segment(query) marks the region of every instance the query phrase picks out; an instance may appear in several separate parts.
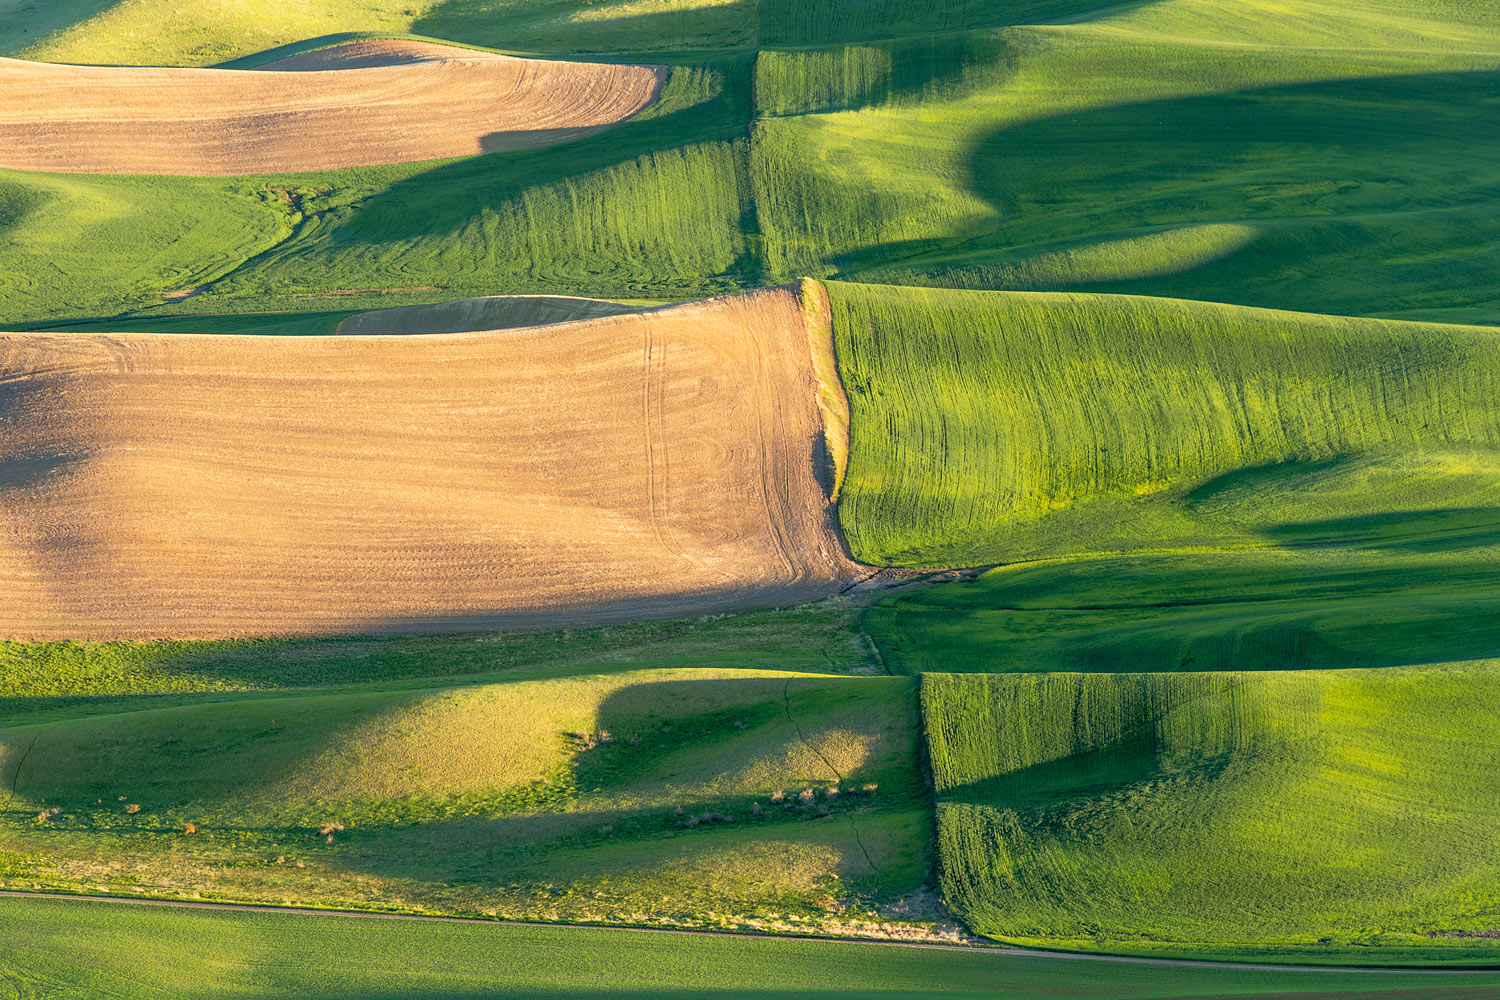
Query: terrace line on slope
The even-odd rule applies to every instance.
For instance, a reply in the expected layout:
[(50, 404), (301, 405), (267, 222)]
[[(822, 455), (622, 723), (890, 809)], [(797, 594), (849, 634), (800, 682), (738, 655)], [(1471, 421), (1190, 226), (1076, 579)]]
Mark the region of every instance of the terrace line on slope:
[(79, 639), (449, 631), (688, 615), (738, 607), (794, 603), (833, 594), (854, 577), (821, 482), (822, 431), (803, 316), (791, 290), (770, 291), (526, 331), (401, 337), (266, 338), (237, 336), (14, 334), (0, 342), (0, 635)]
[(358, 42), (296, 57), (255, 70), (80, 66), (0, 59), (0, 86), (9, 98), (0, 109), (0, 167), (66, 173), (126, 173), (228, 176), (278, 172), (328, 170), (449, 158), (551, 145), (616, 125), (652, 104), (666, 79), (665, 67), (523, 59), (435, 44)]

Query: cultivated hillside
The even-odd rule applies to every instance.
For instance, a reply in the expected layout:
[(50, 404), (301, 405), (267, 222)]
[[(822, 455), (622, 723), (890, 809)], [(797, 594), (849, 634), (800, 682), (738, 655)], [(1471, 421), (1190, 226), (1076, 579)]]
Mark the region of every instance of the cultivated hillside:
[(508, 623), (573, 622), (805, 600), (836, 592), (855, 569), (843, 554), (819, 477), (823, 443), (807, 332), (791, 292), (771, 292), (537, 330), (421, 337), (270, 338), (154, 335), (15, 335), (4, 338), (0, 510), (5, 523), (3, 631), (13, 637), (113, 637), (471, 629)]
[(96, 67), (0, 60), (0, 86), (9, 97), (0, 114), (0, 168), (88, 173), (232, 175), (334, 169), (446, 158), (533, 147), (566, 141), (617, 123), (644, 109), (655, 97), (665, 74), (660, 68), (518, 59), (440, 45), (407, 43), (372, 52), (364, 45), (343, 62), (336, 53), (302, 57), (258, 71)]

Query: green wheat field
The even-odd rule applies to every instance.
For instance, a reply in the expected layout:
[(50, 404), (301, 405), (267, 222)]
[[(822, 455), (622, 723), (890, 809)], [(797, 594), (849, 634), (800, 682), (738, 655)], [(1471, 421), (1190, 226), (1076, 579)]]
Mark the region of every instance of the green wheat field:
[[(430, 54), (374, 66), (277, 73), (280, 60), (449, 48), (452, 66), (547, 60), (600, 73), (661, 66), (650, 100), (618, 121), (571, 130), (541, 117), (517, 144), (497, 125), (469, 154), (297, 171), (47, 169), (0, 152), (0, 596), (93, 576), (128, 588), (122, 559), (179, 531), (166, 477), (210, 488), (233, 472), (174, 417), (180, 458), (137, 478), (98, 472), (142, 443), (112, 426), (138, 386), (191, 375), (135, 368), (135, 345), (212, 342), (245, 357), (274, 341), (278, 377), (300, 376), (298, 345), (401, 336), (412, 346), (615, 330), (622, 343), (676, 305), (778, 288), (815, 339), (794, 383), (827, 435), (792, 441), (847, 571), (818, 595), (735, 599), (734, 566), (708, 602), (590, 617), (568, 601), (517, 627), (174, 630), (139, 603), (140, 634), (69, 633), (70, 614), (0, 610), (0, 997), (620, 998), (1500, 998), (1500, 3), (1469, 0), (0, 0), (0, 145), (18, 150), (79, 118), (125, 129), (137, 111), (28, 105), (20, 80), (38, 67), (87, 80), (183, 67), (171, 80), (303, 78), (311, 102), (334, 79), (429, 71)], [(255, 459), (277, 518), (246, 527), (247, 547), (300, 515), (278, 462), (317, 446), (289, 431)], [(745, 456), (737, 449), (662, 474), (646, 428), (650, 517)], [(614, 459), (580, 447), (547, 466), (547, 483), (495, 483), (495, 491), (585, 490)], [(561, 517), (546, 542), (582, 566), (627, 533)], [(127, 493), (160, 508), (160, 527), (94, 531)], [(398, 538), (367, 584), (399, 604), (412, 556)], [(602, 364), (583, 355), (535, 381), (550, 407)], [(339, 505), (426, 486), (419, 467), (339, 493)], [(669, 527), (686, 563), (719, 566), (719, 534)], [(646, 336), (644, 399), (621, 403), (630, 420), (650, 423), (652, 364), (682, 356)], [(500, 524), (486, 574), (520, 577)], [(493, 296), (563, 296), (609, 303), (447, 304)], [(447, 439), (479, 466), (515, 442)], [(119, 369), (86, 372), (80, 343), (106, 344)], [(682, 375), (665, 390), (707, 394), (711, 378)], [(70, 416), (107, 397), (117, 417)], [(270, 113), (230, 132), (285, 128)], [(706, 343), (742, 336), (703, 319)], [(396, 431), (447, 418), (413, 410)]]

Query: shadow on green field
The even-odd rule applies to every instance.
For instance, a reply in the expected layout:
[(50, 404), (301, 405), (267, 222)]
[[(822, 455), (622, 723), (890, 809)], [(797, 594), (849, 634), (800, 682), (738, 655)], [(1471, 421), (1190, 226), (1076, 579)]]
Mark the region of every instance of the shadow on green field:
[(810, 46), (881, 40), (905, 36), (1065, 21), (1079, 22), (1144, 6), (1161, 0), (1134, 0), (1130, 2), (1102, 2), (1098, 0), (763, 0), (760, 6), (760, 44), (767, 46)]
[[(1424, 307), (1478, 306), (1493, 298), (1492, 277), (1500, 257), (1500, 166), (1486, 153), (1500, 138), (1500, 107), (1492, 100), (1500, 74), (1484, 71), (1357, 79), (1278, 87), (1088, 110), (1000, 129), (979, 140), (970, 156), (972, 185), (1005, 219), (997, 230), (940, 248), (888, 246), (845, 261), (845, 270), (872, 267), (907, 252), (900, 274), (959, 287), (1076, 289), (1149, 294), (1331, 313), (1366, 314)], [(1205, 253), (1201, 238), (1165, 239), (1160, 235), (1209, 224), (1253, 228), (1253, 239), (1232, 241), (1223, 252)]]
[(1160, 776), (1159, 743), (1154, 729), (1147, 720), (1135, 731), (1124, 734), (1119, 740), (1063, 758), (1029, 765), (1021, 769), (946, 790), (943, 797), (944, 802), (997, 805), (1021, 810), (1045, 808), (1066, 800), (1097, 798), (1116, 794)]
[(412, 32), (504, 49), (557, 53), (633, 54), (680, 50), (738, 48), (753, 45), (756, 0), (731, 0), (712, 4), (698, 3), (657, 4), (648, 13), (629, 0), (440, 0), (412, 24)]
[(747, 175), (752, 57), (744, 54), (708, 67), (675, 67), (656, 106), (605, 132), (537, 150), (493, 153), (407, 171), (374, 172), (367, 190), (315, 195), (305, 202), (308, 220), (289, 241), (215, 285), (215, 294), (250, 302), (278, 302), (292, 288), (405, 288), (418, 285), (441, 286), (449, 299), (469, 294), (544, 292), (665, 299), (702, 298), (755, 283), (760, 269), (747, 247), (753, 222)]
[[(1100, 558), (995, 571), (971, 582), (947, 584), (890, 599), (868, 609), (862, 622), (893, 668), (903, 671), (1101, 671), (1266, 670), (1392, 667), (1500, 657), (1500, 548), (1475, 542), (1494, 542), (1495, 509), (1360, 517), (1320, 524), (1286, 526), (1286, 533), (1330, 548)], [(1385, 536), (1364, 548), (1339, 548), (1323, 531), (1347, 531), (1351, 523), (1360, 531), (1379, 530)], [(1394, 525), (1412, 531), (1407, 537), (1393, 536)], [(1436, 527), (1456, 534), (1420, 534)]]
[(621, 166), (638, 158), (700, 143), (739, 138), (749, 123), (751, 59), (739, 56), (707, 69), (676, 68), (673, 73), (688, 89), (679, 105), (672, 103), (673, 79), (664, 88), (661, 107), (600, 133), (558, 146), (465, 159), (442, 165), (396, 182), (360, 205), (361, 210), (335, 228), (329, 237), (332, 242), (395, 242), (455, 233), (501, 203), (528, 190), (545, 188), (594, 172)]

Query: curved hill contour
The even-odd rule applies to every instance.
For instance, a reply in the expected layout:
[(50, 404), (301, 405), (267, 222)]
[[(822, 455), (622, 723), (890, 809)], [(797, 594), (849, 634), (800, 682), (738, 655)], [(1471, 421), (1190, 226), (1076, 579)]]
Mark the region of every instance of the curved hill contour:
[(431, 44), (361, 42), (297, 56), (258, 70), (77, 66), (0, 59), (0, 88), (8, 97), (0, 108), (0, 167), (51, 172), (228, 175), (335, 169), (427, 160), (536, 147), (569, 140), (621, 122), (653, 102), (665, 77), (665, 68), (524, 59)]
[(566, 624), (810, 600), (832, 593), (852, 576), (818, 472), (824, 456), (808, 341), (795, 295), (780, 290), (523, 331), (400, 337), (267, 338), (250, 336), (21, 334), (0, 336), (0, 636), (35, 639), (465, 630), (508, 625)]
[(341, 321), (335, 331), (340, 334), (404, 334), (449, 333), (534, 327), (608, 316), (638, 313), (646, 308), (603, 300), (570, 296), (520, 295), (479, 297), (425, 305), (399, 307), (354, 314)]

